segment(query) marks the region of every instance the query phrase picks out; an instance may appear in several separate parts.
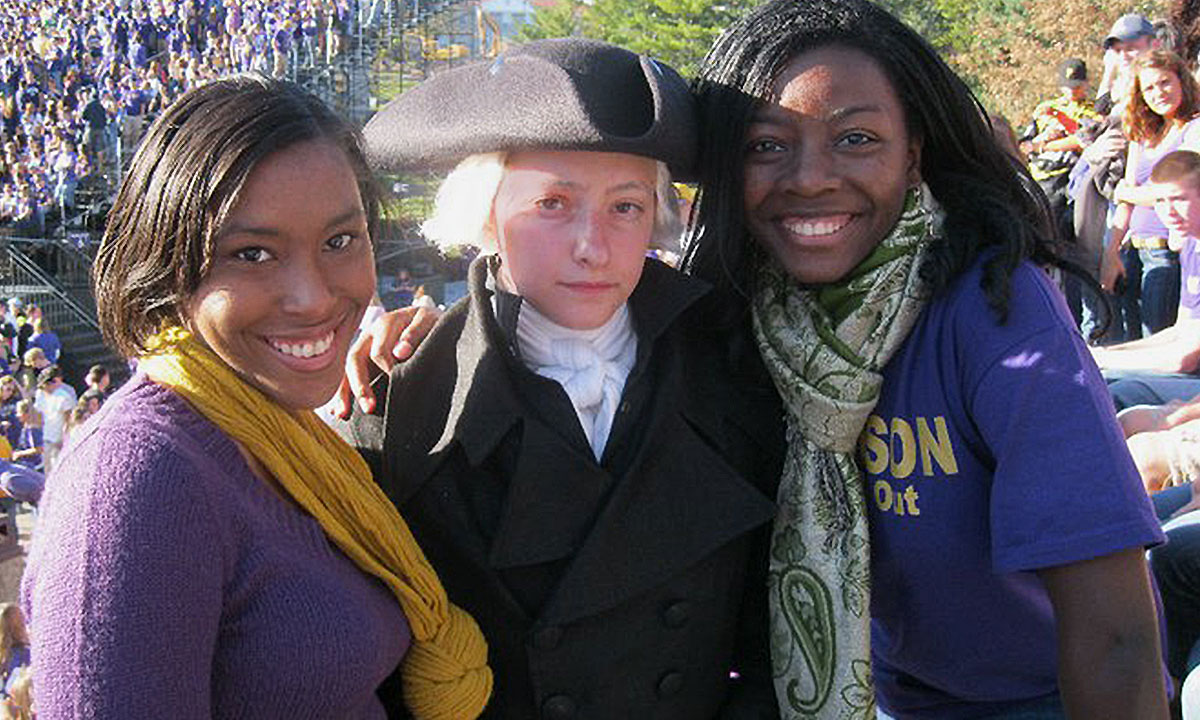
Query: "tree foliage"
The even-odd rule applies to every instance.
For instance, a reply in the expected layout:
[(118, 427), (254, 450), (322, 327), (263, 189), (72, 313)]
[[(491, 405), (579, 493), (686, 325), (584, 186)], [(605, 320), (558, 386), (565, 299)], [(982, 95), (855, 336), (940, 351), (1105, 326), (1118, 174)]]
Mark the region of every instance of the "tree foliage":
[(707, 0), (596, 0), (588, 4), (578, 0), (561, 0), (557, 4), (538, 9), (533, 23), (526, 27), (518, 39), (524, 41), (542, 38), (572, 35), (603, 40), (661, 59), (674, 67), (687, 78), (693, 76), (705, 53), (722, 30), (756, 4), (760, 0), (726, 0), (714, 3)]
[[(1170, 17), (1174, 5), (1194, 0), (955, 0), (877, 0), (929, 40), (972, 87), (989, 111), (1001, 113), (1017, 126), (1025, 122), (1038, 102), (1057, 93), (1054, 69), (1063, 58), (1078, 57), (1086, 61), (1093, 84), (1098, 83), (1103, 72), (1101, 44), (1113, 21), (1124, 13), (1138, 11), (1150, 18)], [(560, 0), (557, 4), (540, 8), (519, 40), (572, 35), (601, 39), (661, 58), (689, 77), (693, 75), (705, 53), (722, 29), (762, 0), (621, 0)]]
[(1126, 12), (1140, 11), (1150, 18), (1167, 17), (1166, 2), (1119, 3), (1112, 0), (934, 0), (947, 22), (947, 32), (937, 39), (945, 57), (969, 83), (989, 110), (1006, 116), (1015, 126), (1025, 122), (1038, 102), (1059, 93), (1055, 69), (1062, 59), (1074, 57), (1086, 61), (1093, 88), (1103, 76), (1103, 40), (1114, 20)]

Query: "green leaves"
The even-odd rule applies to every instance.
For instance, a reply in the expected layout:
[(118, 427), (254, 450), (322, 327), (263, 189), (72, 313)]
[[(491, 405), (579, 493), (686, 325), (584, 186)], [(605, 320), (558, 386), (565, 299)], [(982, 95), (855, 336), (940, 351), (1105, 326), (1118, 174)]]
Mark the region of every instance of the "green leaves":
[[(1112, 22), (1125, 12), (1140, 11), (1152, 18), (1169, 15), (1168, 0), (1141, 0), (1130, 7), (1127, 0), (876, 0), (929, 40), (976, 91), (988, 109), (1008, 116), (1015, 126), (1021, 124), (1040, 100), (1058, 93), (1053, 73), (1057, 63), (1067, 56), (1086, 59), (1094, 85), (1102, 76), (1101, 43)], [(560, 0), (555, 4), (541, 7), (517, 41), (574, 35), (608, 41), (668, 62), (687, 78), (694, 76), (706, 52), (721, 31), (762, 0)]]
[(604, 40), (667, 62), (687, 78), (693, 77), (704, 55), (721, 31), (759, 2), (759, 0), (729, 0), (713, 3), (706, 0), (596, 0), (590, 4), (575, 0), (561, 0), (557, 4), (538, 9), (534, 21), (522, 31), (519, 41), (573, 35)]

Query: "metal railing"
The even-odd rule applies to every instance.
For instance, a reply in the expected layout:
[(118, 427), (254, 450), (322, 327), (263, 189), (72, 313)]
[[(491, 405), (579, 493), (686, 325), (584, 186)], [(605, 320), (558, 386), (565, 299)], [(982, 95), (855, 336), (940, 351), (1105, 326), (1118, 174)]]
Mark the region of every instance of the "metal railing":
[[(0, 250), (3, 254), (3, 264), (0, 273), (0, 298), (20, 297), (24, 302), (38, 304), (51, 328), (58, 330), (82, 325), (98, 334), (99, 328), (93, 309), (85, 307), (68, 292), (42, 267), (40, 262), (19, 249), (17, 244), (28, 244), (27, 241), (0, 241)], [(50, 252), (59, 249), (56, 243), (44, 241), (38, 248)]]

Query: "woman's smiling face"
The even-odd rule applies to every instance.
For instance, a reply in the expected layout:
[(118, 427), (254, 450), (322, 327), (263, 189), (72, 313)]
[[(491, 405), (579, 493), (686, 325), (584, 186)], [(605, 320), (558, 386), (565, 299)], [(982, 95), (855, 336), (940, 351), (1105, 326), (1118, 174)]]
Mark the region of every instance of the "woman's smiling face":
[(367, 220), (353, 169), (343, 150), (325, 141), (306, 141), (283, 149), (261, 159), (248, 176), (237, 201), (216, 236), (210, 268), (186, 304), (187, 325), (243, 379), (286, 408), (311, 410), (329, 400), (341, 379), (348, 347), (375, 289), (374, 265)]
[(1182, 85), (1178, 76), (1170, 69), (1145, 68), (1139, 72), (1138, 79), (1144, 102), (1154, 113), (1166, 119), (1173, 119), (1182, 101), (1183, 95)]
[(749, 126), (744, 147), (744, 210), (750, 234), (801, 284), (835, 283), (857, 266), (893, 228), (901, 215), (907, 190), (920, 183), (920, 139), (909, 134), (903, 107), (890, 81), (875, 61), (863, 52), (834, 44), (811, 50), (794, 57), (775, 81), (772, 101), (761, 104)]

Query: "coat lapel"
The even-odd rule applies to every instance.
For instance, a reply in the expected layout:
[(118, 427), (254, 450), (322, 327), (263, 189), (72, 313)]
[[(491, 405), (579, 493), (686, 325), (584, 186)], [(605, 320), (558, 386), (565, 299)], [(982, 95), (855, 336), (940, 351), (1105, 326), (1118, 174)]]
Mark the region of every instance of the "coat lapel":
[[(769, 521), (776, 511), (772, 501), (744, 479), (715, 449), (720, 441), (719, 417), (689, 405), (681, 368), (666, 371), (652, 419), (635, 461), (608, 501), (544, 611), (543, 621), (563, 623), (607, 610), (658, 585), (675, 574), (698, 563), (719, 548)], [(675, 352), (671, 364), (678, 366), (679, 352)]]
[(578, 550), (594, 521), (596, 512), (614, 485), (612, 477), (599, 466), (585, 448), (565, 443), (557, 430), (535, 420), (525, 422), (515, 470), (509, 480), (508, 494), (492, 546), (490, 560), (493, 567), (499, 569), (530, 565), (569, 557)]
[[(657, 386), (650, 419), (633, 462), (619, 480), (610, 476), (580, 447), (564, 442), (562, 433), (531, 416), (513, 378), (520, 365), (494, 319), (484, 285), (487, 268), (481, 258), (471, 267), (472, 298), (448, 313), (411, 361), (398, 366), (401, 378), (414, 374), (407, 382), (393, 382), (388, 397), (389, 428), (404, 427), (411, 437), (388, 433), (388, 477), (406, 476), (402, 485), (384, 489), (401, 506), (418, 492), (458, 445), (473, 469), (482, 466), (511, 432), (520, 435), (518, 458), (493, 542), (489, 544), (468, 521), (459, 486), (446, 482), (427, 501), (435, 504), (438, 522), (454, 525), (449, 533), (473, 566), (455, 571), (491, 574), (498, 592), (516, 607), (495, 571), (574, 556), (542, 613), (543, 621), (560, 623), (601, 612), (654, 587), (773, 517), (774, 504), (730, 466), (715, 448), (721, 447), (721, 420), (713, 403), (688, 400), (705, 394), (689, 391), (685, 368), (697, 364), (688, 347), (668, 346), (671, 322), (702, 292), (693, 281), (650, 263), (632, 301), (640, 336), (664, 333), (661, 358), (652, 358)], [(639, 304), (671, 305), (669, 312), (637, 313)], [(413, 411), (428, 419), (419, 424), (401, 421)]]

